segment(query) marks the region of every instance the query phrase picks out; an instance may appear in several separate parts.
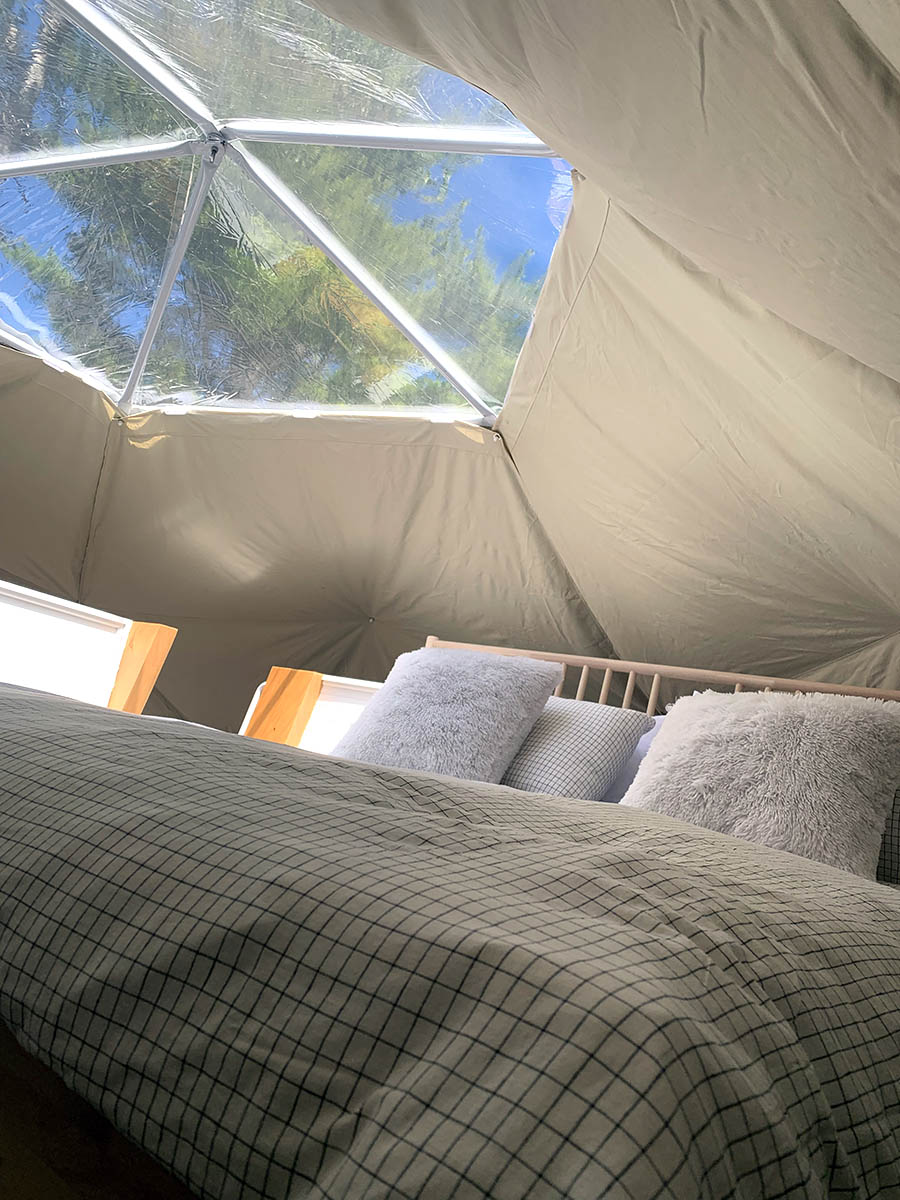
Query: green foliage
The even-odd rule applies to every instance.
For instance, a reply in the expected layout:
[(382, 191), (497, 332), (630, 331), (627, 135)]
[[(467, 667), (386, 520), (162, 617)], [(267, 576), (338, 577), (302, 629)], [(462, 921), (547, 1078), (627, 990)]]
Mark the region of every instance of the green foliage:
[[(202, 213), (145, 376), (161, 397), (181, 393), (254, 402), (447, 404), (460, 399), (393, 326), (320, 251), (306, 242), (227, 159)], [(465, 205), (447, 205), (448, 184), (460, 156), (332, 147), (266, 146), (259, 153), (312, 206), (488, 391), (501, 401), (540, 285), (526, 280), (527, 254), (498, 276), (482, 235), (464, 233)], [(46, 210), (67, 232), (39, 253), (38, 219), (23, 237), (21, 211), (0, 208), (0, 233), (6, 258), (28, 278), (28, 299), (48, 311), (57, 341), (117, 379), (131, 359), (189, 190), (193, 160), (48, 174)], [(154, 22), (142, 32), (165, 41), (190, 64), (201, 87), (224, 76), (229, 112), (254, 103), (253, 89), (264, 85), (266, 115), (415, 119), (425, 67), (289, 1), (231, 0), (216, 44), (204, 41), (176, 3), (151, 6), (125, 0), (138, 23), (152, 12)], [(115, 70), (100, 50), (47, 6), (41, 27), (28, 29), (23, 0), (0, 0), (2, 59), (0, 142), (9, 152), (73, 140), (100, 141), (143, 133), (161, 137), (177, 128), (180, 119), (131, 75)], [(258, 44), (243, 47), (243, 62), (265, 64), (275, 26), (297, 38), (300, 18), (305, 42), (280, 76), (237, 72), (226, 44), (255, 37)], [(348, 39), (366, 56), (368, 76), (346, 69)], [(416, 197), (415, 218), (397, 218), (397, 204), (408, 195)], [(257, 7), (265, 9), (265, 20), (246, 20)]]
[[(486, 390), (502, 401), (541, 283), (524, 279), (529, 255), (520, 256), (499, 278), (480, 231), (473, 237), (463, 233), (464, 203), (445, 207), (450, 173), (473, 160), (456, 155), (440, 156), (419, 152), (267, 145), (260, 153), (282, 178), (310, 203), (427, 328), (432, 331)], [(397, 221), (391, 211), (397, 199), (411, 193), (426, 212), (414, 220)], [(442, 385), (430, 388), (436, 404), (448, 402)], [(425, 384), (421, 381), (411, 389), (420, 392)], [(421, 396), (410, 403), (423, 403)]]

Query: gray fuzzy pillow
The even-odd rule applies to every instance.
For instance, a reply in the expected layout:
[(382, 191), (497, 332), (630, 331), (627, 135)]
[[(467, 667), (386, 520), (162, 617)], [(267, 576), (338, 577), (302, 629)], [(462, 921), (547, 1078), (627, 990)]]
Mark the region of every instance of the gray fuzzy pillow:
[(465, 779), (498, 783), (562, 677), (562, 665), (528, 658), (473, 651), (426, 648), (399, 656), (387, 679), (331, 753), (335, 756), (386, 766), (421, 770)]
[(821, 694), (802, 696), (780, 693), (748, 693), (728, 695), (707, 692), (680, 699), (671, 709), (621, 804), (663, 812), (700, 826), (816, 860), (874, 879), (889, 811), (900, 780), (900, 704), (869, 699)]

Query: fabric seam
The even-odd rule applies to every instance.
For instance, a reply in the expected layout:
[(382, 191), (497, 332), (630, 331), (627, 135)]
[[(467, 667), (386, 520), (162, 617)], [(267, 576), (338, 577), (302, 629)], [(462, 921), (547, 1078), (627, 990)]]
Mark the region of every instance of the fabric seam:
[(594, 251), (572, 299), (551, 350), (539, 381), (533, 392), (528, 407), (511, 444), (507, 444), (508, 452), (512, 455), (516, 444), (530, 416), (538, 395), (542, 389), (557, 352), (561, 340), (571, 319), (572, 314), (600, 252), (611, 209), (611, 199), (607, 199), (607, 205), (603, 223)]
[(114, 427), (118, 428), (119, 422), (114, 416), (108, 423), (102, 456), (92, 500), (84, 546), (77, 580), (75, 600), (79, 603), (83, 603), (83, 584), (88, 555), (93, 539), (98, 498), (105, 471), (112, 433)]

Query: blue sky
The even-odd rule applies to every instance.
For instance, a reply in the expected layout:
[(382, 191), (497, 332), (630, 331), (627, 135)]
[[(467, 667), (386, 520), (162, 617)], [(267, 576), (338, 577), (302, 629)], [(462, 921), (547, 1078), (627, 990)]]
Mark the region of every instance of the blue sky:
[[(467, 162), (452, 174), (444, 207), (449, 208), (464, 200), (467, 204), (462, 224), (463, 232), (471, 238), (480, 226), (485, 229), (487, 251), (498, 266), (498, 275), (526, 249), (534, 252), (525, 276), (532, 281), (544, 275), (559, 232), (558, 222), (564, 217), (570, 183), (568, 166), (563, 160), (494, 155), (475, 163)], [(410, 194), (399, 198), (393, 205), (393, 213), (398, 220), (410, 220), (428, 213), (435, 214), (435, 209)]]
[[(480, 226), (485, 229), (487, 250), (498, 266), (498, 274), (526, 249), (534, 251), (526, 276), (530, 281), (544, 276), (569, 204), (571, 194), (570, 169), (564, 159), (486, 155), (480, 162), (465, 164), (453, 173), (446, 206), (468, 200), (462, 231), (472, 237)], [(502, 104), (465, 81), (435, 69), (428, 69), (421, 78), (421, 93), (439, 120), (497, 126), (500, 133), (508, 132), (510, 127), (523, 128)], [(396, 215), (407, 220), (421, 215), (426, 209), (412, 197), (404, 197), (393, 206)]]

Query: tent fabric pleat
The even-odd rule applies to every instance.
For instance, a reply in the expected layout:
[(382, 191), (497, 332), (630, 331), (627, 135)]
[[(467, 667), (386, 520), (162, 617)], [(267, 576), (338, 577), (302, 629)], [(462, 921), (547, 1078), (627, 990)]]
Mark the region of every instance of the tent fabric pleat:
[(586, 181), (581, 181), (499, 423), (531, 504), (591, 609), (622, 657), (888, 686), (900, 676), (900, 534), (897, 517), (900, 385), (801, 332), (690, 263)]
[(462, 422), (440, 423), (417, 418), (308, 416), (211, 411), (191, 414), (157, 411), (116, 419), (108, 402), (78, 379), (10, 349), (0, 349), (0, 481), (0, 575), (134, 619), (162, 621), (180, 628), (148, 710), (236, 729), (255, 689), (274, 663), (375, 680), (383, 678), (399, 653), (422, 645), (429, 632), (450, 638), (603, 654), (611, 650), (531, 511), (502, 442), (487, 429)]

